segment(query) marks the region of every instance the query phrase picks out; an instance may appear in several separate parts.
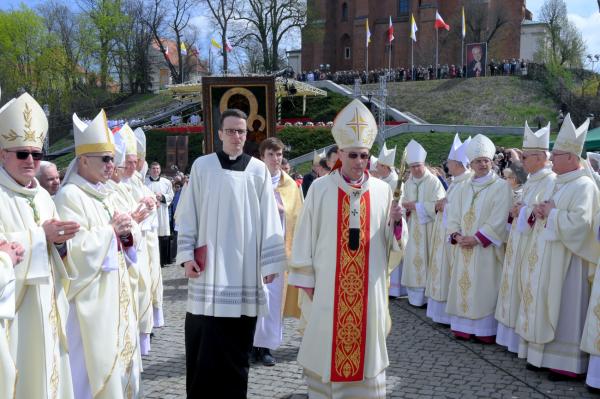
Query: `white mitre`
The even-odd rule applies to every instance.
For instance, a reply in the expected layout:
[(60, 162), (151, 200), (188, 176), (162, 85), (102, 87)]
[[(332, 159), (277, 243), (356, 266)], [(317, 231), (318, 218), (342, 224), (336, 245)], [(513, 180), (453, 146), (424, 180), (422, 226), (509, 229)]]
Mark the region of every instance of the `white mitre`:
[[(127, 123), (121, 127), (121, 129), (114, 134), (115, 148), (115, 165), (118, 167), (124, 166), (126, 155), (137, 155), (137, 142), (134, 131), (130, 128)], [(122, 156), (123, 160), (121, 163), (121, 156), (120, 152), (123, 152)]]
[(34, 98), (27, 93), (25, 93), (20, 96), (7, 102), (0, 110), (0, 148), (6, 149), (29, 146), (42, 149), (48, 129), (48, 123), (46, 115), (41, 107)]
[[(593, 160), (595, 161), (598, 167), (600, 167), (600, 154), (592, 152), (587, 152), (586, 155), (586, 159), (590, 162), (590, 166), (591, 166), (591, 162), (589, 161)], [(597, 172), (598, 171), (597, 167), (596, 169), (592, 168), (593, 169)]]
[(114, 161), (115, 167), (119, 168), (123, 168), (125, 166), (126, 156), (126, 145), (124, 137), (117, 132), (114, 136), (115, 151), (114, 152)]
[(563, 121), (560, 131), (554, 145), (553, 150), (557, 150), (572, 153), (580, 156), (584, 147), (584, 146), (590, 121), (588, 118), (579, 128), (575, 128), (569, 113)]
[(427, 153), (425, 149), (416, 141), (411, 139), (411, 140), (406, 147), (407, 154), (406, 159), (406, 164), (410, 165), (418, 163), (424, 163), (426, 158)]
[(146, 141), (146, 137), (144, 132), (143, 129), (138, 127), (134, 130), (134, 134), (136, 139), (137, 149), (137, 153), (138, 157), (143, 158), (145, 158), (146, 154), (146, 150), (147, 146)]
[(455, 152), (455, 157), (458, 162), (460, 162), (466, 167), (470, 165), (470, 163), (469, 159), (467, 155), (467, 150), (468, 146), (472, 140), (471, 136), (469, 136), (461, 145)]
[(73, 115), (75, 150), (76, 156), (84, 155), (90, 153), (114, 152), (114, 143), (113, 136), (107, 124), (107, 119), (104, 110), (101, 110), (99, 114), (88, 124), (80, 120), (76, 114)]
[(312, 164), (314, 165), (318, 165), (321, 159), (321, 157), (319, 153), (315, 150), (313, 150), (313, 157)]
[(487, 158), (493, 160), (495, 154), (496, 148), (493, 142), (487, 137), (481, 134), (478, 134), (470, 141), (466, 149), (466, 155), (470, 162), (478, 158)]
[(550, 131), (550, 123), (545, 127), (540, 129), (535, 132), (531, 130), (526, 120), (525, 122), (523, 144), (522, 150), (535, 150), (548, 151), (549, 147)]
[(339, 112), (334, 121), (334, 124), (331, 130), (339, 149), (352, 148), (366, 148), (370, 149), (377, 135), (377, 124), (372, 114), (363, 103), (356, 99)]
[(376, 167), (378, 162), (378, 158), (372, 155), (371, 154), (369, 161), (369, 171), (376, 171)]
[(385, 142), (384, 142), (378, 158), (376, 158), (377, 163), (393, 168), (395, 163), (396, 150), (396, 146), (392, 149), (387, 149)]
[(456, 156), (456, 151), (461, 147), (462, 143), (459, 137), (458, 133), (456, 133), (447, 159), (459, 162), (461, 162)]

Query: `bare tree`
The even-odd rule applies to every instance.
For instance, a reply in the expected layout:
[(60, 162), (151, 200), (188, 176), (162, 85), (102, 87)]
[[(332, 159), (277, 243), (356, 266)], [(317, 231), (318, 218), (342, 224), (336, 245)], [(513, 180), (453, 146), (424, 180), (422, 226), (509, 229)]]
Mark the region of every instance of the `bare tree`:
[(223, 61), (222, 65), (223, 73), (227, 74), (228, 66), (227, 36), (236, 13), (241, 4), (236, 0), (202, 0), (210, 8), (213, 23), (218, 27), (221, 41), (221, 54)]
[(541, 9), (540, 15), (540, 19), (547, 24), (550, 42), (550, 51), (545, 54), (542, 60), (548, 62), (556, 62), (560, 65), (580, 66), (585, 50), (585, 44), (581, 34), (577, 28), (572, 22), (568, 20), (566, 4), (565, 0), (546, 0)]
[(510, 21), (506, 9), (506, 5), (496, 4), (490, 8), (487, 2), (483, 2), (475, 0), (469, 0), (465, 6), (465, 14), (469, 16), (466, 18), (467, 30), (467, 36), (474, 41), (479, 42), (487, 42), (490, 46), (498, 32)]
[(305, 24), (307, 13), (306, 4), (300, 0), (246, 0), (247, 6), (242, 12), (238, 19), (246, 22), (248, 28), (246, 36), (252, 37), (260, 43), (264, 67), (265, 71), (275, 71), (279, 69), (279, 50), (280, 44), (283, 39), (291, 30), (300, 28)]

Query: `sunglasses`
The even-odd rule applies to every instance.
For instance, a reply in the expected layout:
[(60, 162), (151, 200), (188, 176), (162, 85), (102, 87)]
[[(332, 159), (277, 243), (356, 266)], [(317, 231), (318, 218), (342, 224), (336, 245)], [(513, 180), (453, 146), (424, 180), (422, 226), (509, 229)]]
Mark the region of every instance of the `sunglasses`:
[(105, 163), (114, 162), (114, 157), (109, 155), (99, 156), (87, 155), (87, 157), (97, 158), (101, 158), (102, 162)]
[(362, 153), (350, 152), (349, 151), (348, 156), (351, 159), (355, 159), (359, 157), (360, 157), (361, 160), (365, 160), (369, 159), (370, 155), (369, 153)]
[(16, 154), (17, 159), (22, 160), (27, 160), (30, 154), (31, 156), (34, 161), (38, 161), (42, 160), (44, 155), (43, 152), (39, 152), (19, 151), (13, 151), (5, 150), (8, 152), (12, 152)]

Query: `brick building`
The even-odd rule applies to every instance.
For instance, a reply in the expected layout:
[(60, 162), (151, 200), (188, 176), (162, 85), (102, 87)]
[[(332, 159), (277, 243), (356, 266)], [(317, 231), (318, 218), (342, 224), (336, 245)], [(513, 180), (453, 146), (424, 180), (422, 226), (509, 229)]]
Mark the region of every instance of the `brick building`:
[(439, 63), (461, 65), (461, 7), (465, 7), (467, 30), (465, 44), (475, 42), (488, 42), (488, 60), (520, 58), (521, 23), (532, 18), (532, 14), (526, 7), (525, 0), (308, 0), (308, 23), (302, 34), (302, 70), (316, 69), (321, 64), (329, 64), (332, 70), (364, 70), (366, 58), (366, 35), (365, 22), (368, 17), (371, 34), (371, 42), (369, 46), (369, 69), (387, 68), (388, 56), (387, 32), (390, 15), (393, 23), (395, 39), (392, 43), (391, 67), (408, 67), (411, 63), (410, 14), (414, 15), (418, 27), (417, 40), (414, 44), (414, 65), (435, 64), (436, 35), (434, 25), (436, 9), (451, 28), (449, 32), (439, 30)]

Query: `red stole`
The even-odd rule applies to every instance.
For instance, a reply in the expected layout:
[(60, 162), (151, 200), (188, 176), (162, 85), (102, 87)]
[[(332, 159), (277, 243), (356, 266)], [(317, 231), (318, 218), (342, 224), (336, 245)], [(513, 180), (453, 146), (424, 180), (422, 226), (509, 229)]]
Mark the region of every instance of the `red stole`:
[(343, 382), (362, 381), (364, 377), (364, 366), (367, 320), (370, 231), (370, 196), (368, 190), (360, 197), (360, 236), (358, 249), (354, 251), (349, 248), (350, 212), (350, 195), (338, 188), (338, 219), (336, 266), (336, 275), (334, 296), (333, 332), (332, 349), (331, 382)]

